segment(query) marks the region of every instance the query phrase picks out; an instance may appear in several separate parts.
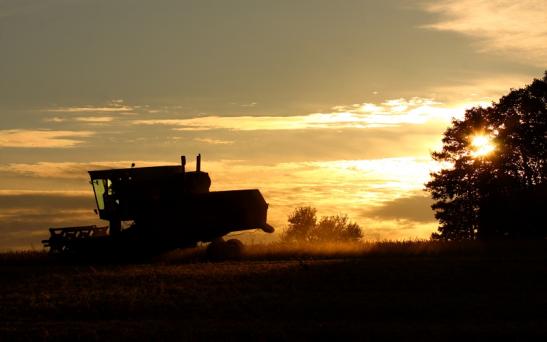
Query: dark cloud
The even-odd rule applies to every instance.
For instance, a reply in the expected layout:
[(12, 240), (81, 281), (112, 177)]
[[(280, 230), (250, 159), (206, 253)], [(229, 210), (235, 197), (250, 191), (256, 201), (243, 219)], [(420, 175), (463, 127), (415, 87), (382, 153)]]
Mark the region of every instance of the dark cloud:
[(0, 251), (5, 250), (37, 248), (41, 248), (41, 240), (49, 236), (48, 228), (53, 227), (94, 224), (99, 224), (100, 222), (92, 211), (95, 206), (93, 196), (77, 195), (65, 195), (58, 193), (50, 194), (43, 193), (39, 194), (0, 194)]
[(68, 195), (60, 193), (52, 193), (42, 192), (44, 193), (28, 194), (0, 194), (0, 209), (3, 213), (7, 209), (24, 208), (31, 209), (35, 208), (46, 209), (74, 209), (89, 208), (91, 211), (95, 206), (95, 201), (92, 192), (87, 195), (82, 193), (77, 195), (72, 194)]
[[(373, 159), (406, 156), (420, 156), (429, 155), (435, 143), (439, 141), (444, 127), (443, 125), (412, 125), (408, 124), (397, 127), (393, 127), (362, 129), (353, 128), (339, 129), (322, 129), (259, 131), (232, 131), (214, 130), (214, 138), (235, 142), (231, 145), (205, 145), (196, 141), (192, 145), (189, 150), (200, 151), (212, 159), (244, 159), (267, 163), (307, 161)], [(184, 135), (188, 137), (198, 137), (204, 132), (177, 132), (176, 134)], [(155, 154), (166, 151), (167, 146), (156, 146)], [(210, 131), (205, 133), (211, 135)]]
[(407, 220), (417, 222), (423, 222), (423, 223), (435, 221), (433, 210), (430, 208), (433, 203), (430, 197), (423, 195), (415, 195), (415, 196), (399, 198), (392, 201), (387, 202), (382, 206), (376, 209), (366, 211), (362, 215), (369, 217), (373, 217), (381, 219), (386, 219)]

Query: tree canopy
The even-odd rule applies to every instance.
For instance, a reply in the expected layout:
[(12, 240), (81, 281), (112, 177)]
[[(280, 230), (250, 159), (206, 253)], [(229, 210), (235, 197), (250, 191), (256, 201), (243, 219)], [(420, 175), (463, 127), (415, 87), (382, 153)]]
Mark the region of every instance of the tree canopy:
[(454, 119), (449, 127), (444, 133), (442, 150), (432, 153), (432, 158), (446, 166), (439, 171), (431, 174), (432, 180), (425, 185), (435, 202), (432, 207), (439, 222), (438, 233), (433, 233), (432, 238), (448, 240), (514, 238), (546, 238), (547, 232), (547, 70), (543, 79), (536, 79), (529, 85), (521, 89), (512, 90), (497, 102), (486, 108), (476, 107), (467, 110), (463, 119)]
[(361, 227), (356, 223), (350, 221), (347, 215), (324, 216), (317, 220), (317, 210), (312, 207), (298, 207), (290, 214), (288, 219), (289, 225), (282, 238), (284, 242), (354, 242), (358, 241), (362, 238), (363, 234)]

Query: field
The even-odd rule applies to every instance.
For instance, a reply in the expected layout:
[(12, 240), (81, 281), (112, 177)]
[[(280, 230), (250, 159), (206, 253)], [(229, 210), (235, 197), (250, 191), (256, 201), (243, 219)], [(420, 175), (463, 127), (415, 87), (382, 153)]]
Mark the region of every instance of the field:
[(373, 244), (305, 246), (260, 245), (248, 246), (244, 257), (240, 261), (207, 262), (202, 249), (174, 252), (142, 264), (84, 264), (52, 259), (41, 252), (7, 253), (0, 255), (0, 340), (219, 340), (257, 339), (262, 340), (342, 339), (359, 340), (482, 340), (498, 338), (506, 340), (546, 340), (547, 333), (547, 243), (489, 243), (386, 242)]

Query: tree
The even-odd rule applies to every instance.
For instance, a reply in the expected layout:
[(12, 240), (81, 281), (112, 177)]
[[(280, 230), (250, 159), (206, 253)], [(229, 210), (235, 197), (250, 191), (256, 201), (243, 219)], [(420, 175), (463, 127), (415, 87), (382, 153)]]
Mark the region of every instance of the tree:
[(547, 234), (547, 215), (544, 210), (547, 206), (547, 70), (543, 79), (536, 79), (529, 85), (521, 89), (514, 90), (489, 107), (485, 108), (477, 107), (467, 110), (463, 119), (459, 120), (454, 119), (451, 125), (444, 133), (442, 150), (431, 154), (433, 159), (448, 166), (431, 174), (432, 180), (426, 184), (426, 188), (431, 194), (435, 202), (432, 207), (436, 212), (435, 216), (439, 221), (438, 233), (433, 233), (432, 238), (447, 240), (508, 238), (545, 238)]
[(316, 215), (317, 211), (315, 208), (309, 207), (299, 207), (294, 210), (292, 214), (290, 214), (288, 219), (289, 225), (282, 238), (283, 240), (288, 242), (303, 241), (310, 241), (310, 237), (312, 232), (316, 227), (317, 219)]
[(355, 242), (360, 240), (363, 235), (361, 227), (357, 224), (350, 221), (347, 215), (323, 216), (318, 222), (317, 217), (317, 209), (310, 207), (298, 207), (290, 214), (288, 219), (289, 225), (282, 238), (284, 242)]

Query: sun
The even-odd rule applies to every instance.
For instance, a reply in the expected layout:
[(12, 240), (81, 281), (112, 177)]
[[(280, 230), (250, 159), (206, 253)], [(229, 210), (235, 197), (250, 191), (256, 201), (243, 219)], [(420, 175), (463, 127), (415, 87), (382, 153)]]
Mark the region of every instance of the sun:
[(493, 142), (491, 137), (487, 135), (481, 134), (477, 134), (470, 138), (472, 148), (471, 155), (474, 157), (482, 157), (490, 154), (497, 148)]

